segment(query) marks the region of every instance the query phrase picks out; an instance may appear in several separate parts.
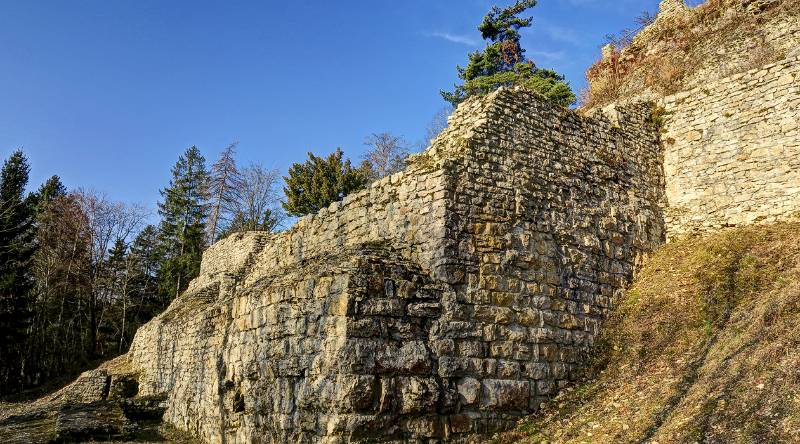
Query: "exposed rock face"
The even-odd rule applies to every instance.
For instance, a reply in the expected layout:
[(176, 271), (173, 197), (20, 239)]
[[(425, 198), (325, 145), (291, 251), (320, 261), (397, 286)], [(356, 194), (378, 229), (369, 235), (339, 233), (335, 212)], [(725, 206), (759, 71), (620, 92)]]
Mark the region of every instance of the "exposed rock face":
[(9, 444), (42, 444), (56, 442), (90, 442), (108, 440), (137, 440), (144, 439), (162, 442), (158, 427), (166, 407), (165, 398), (161, 396), (139, 396), (136, 376), (126, 372), (126, 368), (113, 365), (126, 359), (118, 359), (105, 364), (103, 368), (86, 372), (72, 384), (53, 394), (30, 403), (26, 403), (13, 410), (0, 409), (0, 441)]
[(249, 233), (220, 241), (205, 254), (200, 278), (164, 313), (139, 330), (126, 360), (138, 373), (139, 396), (164, 394), (167, 400), (166, 421), (212, 442), (339, 442), (355, 440), (464, 439), (470, 435), (505, 429), (579, 374), (612, 297), (627, 285), (640, 258), (663, 240), (661, 150), (649, 106), (641, 105), (614, 110), (614, 123), (607, 117), (585, 118), (546, 103), (524, 91), (504, 89), (459, 107), (446, 131), (402, 173), (391, 176), (276, 235)]

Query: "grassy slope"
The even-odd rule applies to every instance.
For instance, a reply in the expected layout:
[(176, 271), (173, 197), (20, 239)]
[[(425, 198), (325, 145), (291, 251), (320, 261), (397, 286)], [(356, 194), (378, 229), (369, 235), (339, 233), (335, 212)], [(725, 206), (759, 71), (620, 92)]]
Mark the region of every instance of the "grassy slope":
[(604, 328), (590, 379), (565, 392), (514, 431), (498, 437), (497, 442), (652, 442), (665, 443), (718, 442), (723, 443), (800, 442), (800, 223), (786, 223), (767, 226), (732, 229), (704, 238), (687, 239), (664, 246), (650, 259)]

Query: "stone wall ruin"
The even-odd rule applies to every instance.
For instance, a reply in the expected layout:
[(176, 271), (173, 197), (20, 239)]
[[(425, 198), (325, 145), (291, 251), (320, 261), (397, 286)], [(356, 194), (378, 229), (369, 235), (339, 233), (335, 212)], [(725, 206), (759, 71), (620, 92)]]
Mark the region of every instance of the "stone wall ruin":
[(613, 121), (602, 113), (589, 119), (547, 103), (523, 90), (504, 89), (459, 107), (446, 130), (427, 151), (414, 157), (408, 169), (299, 222), (293, 229), (274, 235), (251, 233), (233, 236), (214, 245), (204, 256), (201, 276), (161, 315), (139, 330), (126, 360), (139, 372), (139, 396), (166, 396), (166, 421), (212, 442), (311, 442), (463, 440), (469, 436), (506, 429), (569, 381), (578, 377), (611, 301), (628, 283), (640, 258), (664, 240), (662, 154), (650, 106), (638, 105), (616, 109)]
[(667, 230), (670, 237), (760, 222), (772, 222), (800, 215), (800, 55), (776, 63), (735, 75), (662, 99), (660, 103), (664, 110), (664, 164), (668, 207), (665, 212)]

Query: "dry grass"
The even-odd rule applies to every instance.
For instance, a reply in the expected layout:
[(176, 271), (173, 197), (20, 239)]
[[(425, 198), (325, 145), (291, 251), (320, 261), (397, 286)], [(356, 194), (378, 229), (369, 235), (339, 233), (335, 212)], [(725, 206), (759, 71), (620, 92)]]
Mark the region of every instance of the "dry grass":
[[(705, 67), (721, 66), (720, 73), (725, 76), (762, 66), (779, 60), (783, 54), (775, 49), (765, 37), (764, 30), (765, 24), (779, 17), (797, 18), (800, 13), (800, 0), (778, 0), (768, 9), (757, 14), (747, 11), (740, 0), (708, 0), (690, 12), (644, 29), (627, 47), (621, 48), (610, 58), (599, 60), (587, 70), (588, 92), (581, 102), (583, 108), (597, 108), (647, 92), (660, 95), (668, 95), (686, 89), (690, 83), (697, 81), (695, 74)], [(731, 63), (727, 60), (729, 55), (720, 56), (718, 52), (720, 48), (732, 47), (732, 52), (742, 52), (741, 48), (730, 46), (741, 39), (752, 43), (743, 56)]]
[(591, 379), (568, 390), (546, 406), (542, 413), (523, 423), (516, 431), (497, 437), (498, 442), (580, 442), (603, 443), (649, 442), (668, 443), (704, 442), (713, 443), (800, 442), (800, 262), (800, 222), (734, 229), (706, 238), (677, 241), (662, 248), (648, 262), (606, 326), (598, 347)]

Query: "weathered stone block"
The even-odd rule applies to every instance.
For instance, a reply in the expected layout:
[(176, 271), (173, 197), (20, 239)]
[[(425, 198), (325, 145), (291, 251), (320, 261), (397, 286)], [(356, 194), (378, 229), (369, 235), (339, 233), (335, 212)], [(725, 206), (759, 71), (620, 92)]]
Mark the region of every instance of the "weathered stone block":
[(528, 381), (508, 380), (500, 380), (486, 379), (482, 383), (481, 405), (483, 409), (489, 409), (501, 411), (510, 410), (526, 410), (529, 402), (530, 392), (530, 385)]
[(440, 388), (435, 378), (430, 377), (426, 378), (418, 377), (400, 377), (398, 382), (400, 393), (400, 414), (407, 414), (431, 412), (436, 411), (436, 407), (440, 394)]

